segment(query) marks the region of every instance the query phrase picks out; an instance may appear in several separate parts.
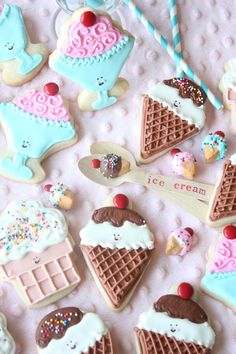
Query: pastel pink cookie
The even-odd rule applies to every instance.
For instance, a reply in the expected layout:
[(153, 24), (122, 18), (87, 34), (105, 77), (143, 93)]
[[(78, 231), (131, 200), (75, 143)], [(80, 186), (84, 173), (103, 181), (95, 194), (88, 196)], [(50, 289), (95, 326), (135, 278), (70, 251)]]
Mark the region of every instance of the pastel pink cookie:
[(176, 255), (183, 256), (185, 255), (191, 250), (193, 241), (193, 230), (189, 228), (176, 228), (169, 236), (168, 241), (166, 249), (166, 254), (169, 255)]
[(171, 151), (172, 157), (173, 155), (172, 165), (172, 169), (173, 173), (179, 176), (182, 176), (189, 179), (193, 179), (195, 175), (196, 160), (193, 154), (188, 152), (182, 152), (178, 149), (175, 149)]

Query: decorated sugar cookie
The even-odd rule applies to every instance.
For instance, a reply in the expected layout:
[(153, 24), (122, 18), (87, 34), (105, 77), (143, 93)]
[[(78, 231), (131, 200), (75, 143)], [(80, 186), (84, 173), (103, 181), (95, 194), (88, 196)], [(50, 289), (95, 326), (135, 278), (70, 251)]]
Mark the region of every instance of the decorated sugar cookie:
[(201, 150), (203, 151), (204, 157), (206, 162), (212, 162), (216, 160), (219, 160), (224, 158), (227, 151), (227, 142), (225, 138), (225, 134), (221, 131), (217, 131), (213, 134), (214, 133), (209, 133), (204, 139), (201, 146)]
[(74, 244), (72, 239), (69, 233), (66, 221), (63, 215), (59, 210), (51, 208), (45, 208), (39, 201), (13, 201), (7, 207), (0, 216), (0, 279), (11, 282), (29, 307), (39, 307), (44, 306), (58, 300), (73, 290), (78, 284), (80, 279), (75, 262), (76, 257), (73, 250)]
[(77, 141), (77, 134), (75, 129), (73, 120), (69, 112), (66, 104), (59, 93), (59, 87), (54, 83), (49, 83), (44, 86), (44, 91), (32, 90), (25, 95), (16, 97), (10, 102), (0, 103), (0, 121), (6, 135), (8, 150), (0, 153), (0, 174), (10, 179), (30, 183), (36, 183), (44, 179), (45, 174), (41, 166), (41, 161), (51, 154), (73, 144)]
[(188, 152), (181, 152), (181, 150), (177, 149), (172, 149), (171, 152), (172, 157), (173, 155), (172, 164), (172, 172), (178, 176), (182, 176), (188, 179), (192, 179), (195, 177), (196, 171), (196, 160), (193, 154)]
[(130, 167), (130, 163), (126, 160), (122, 158), (122, 157), (112, 153), (109, 154), (105, 155), (104, 155), (101, 160), (95, 159), (94, 158), (91, 162), (91, 167), (97, 169), (99, 169), (100, 173), (106, 178), (115, 178), (120, 176), (124, 174), (129, 171)]
[(3, 354), (15, 354), (16, 352), (16, 346), (14, 340), (9, 332), (7, 328), (7, 322), (5, 317), (2, 312), (1, 314), (0, 312), (0, 353)]
[(84, 89), (78, 98), (78, 102), (80, 109), (87, 111), (94, 110), (99, 110), (112, 105), (124, 94), (128, 87), (127, 81), (119, 77), (120, 72), (128, 57), (133, 47), (134, 41), (134, 37), (111, 19), (109, 15), (90, 8), (83, 8), (76, 11), (68, 21), (63, 25), (60, 37), (57, 44), (57, 49), (50, 55), (49, 64), (52, 69), (76, 82)]
[(87, 264), (101, 292), (109, 306), (116, 311), (121, 310), (129, 301), (135, 289), (150, 261), (154, 247), (154, 238), (145, 221), (138, 213), (129, 208), (129, 200), (125, 195), (119, 194), (114, 197), (113, 202), (113, 206), (108, 206), (95, 210), (90, 221), (80, 232), (81, 242), (81, 248)]
[(178, 288), (178, 293), (165, 295), (159, 298), (147, 312), (143, 312), (139, 317), (138, 323), (134, 330), (137, 343), (137, 352), (141, 354), (149, 354), (153, 353), (164, 354), (170, 353), (211, 354), (215, 339), (215, 334), (209, 323), (207, 313), (192, 299), (193, 289), (191, 285), (187, 283), (181, 283)]
[(73, 207), (74, 199), (74, 195), (72, 191), (66, 186), (62, 183), (59, 182), (55, 184), (54, 185), (50, 184), (45, 185), (44, 188), (45, 191), (49, 192), (49, 200), (52, 205), (52, 206), (67, 210), (71, 209)]
[(141, 131), (141, 137), (140, 156), (141, 162), (146, 163), (150, 162), (174, 147), (176, 145), (197, 134), (205, 126), (205, 119), (204, 106), (206, 99), (206, 94), (201, 88), (190, 80), (183, 78), (173, 78), (159, 83), (151, 89), (149, 93), (143, 97)]
[(169, 235), (167, 244), (166, 249), (166, 254), (169, 255), (174, 255), (185, 256), (191, 250), (193, 241), (193, 233), (194, 233), (192, 229), (188, 227), (189, 228), (178, 228), (171, 232), (171, 234)]
[(44, 43), (34, 44), (30, 42), (29, 36), (26, 30), (23, 18), (19, 7), (14, 5), (6, 4), (0, 6), (0, 36), (1, 40), (0, 45), (0, 71), (2, 71), (2, 78), (6, 85), (13, 86), (19, 86), (33, 79), (41, 69), (48, 57), (48, 51), (47, 47)]
[(201, 282), (202, 288), (205, 292), (214, 298), (220, 301), (230, 308), (236, 313), (236, 289), (235, 285), (236, 281), (236, 225), (228, 225), (223, 229), (223, 234), (220, 238), (217, 243), (210, 247), (208, 254), (208, 262), (205, 274)]
[(108, 329), (102, 320), (97, 314), (89, 312), (90, 313), (83, 313), (79, 308), (73, 307), (64, 307), (66, 308), (61, 308), (54, 311), (45, 316), (39, 323), (36, 333), (37, 350), (39, 354), (69, 354), (73, 353), (78, 354), (113, 354), (112, 343), (110, 333)]

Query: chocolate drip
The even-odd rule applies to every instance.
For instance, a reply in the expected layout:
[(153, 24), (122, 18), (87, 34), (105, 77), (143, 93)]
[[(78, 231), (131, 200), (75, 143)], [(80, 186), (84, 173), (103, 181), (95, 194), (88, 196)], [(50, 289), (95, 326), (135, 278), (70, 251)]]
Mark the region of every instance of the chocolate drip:
[(189, 299), (188, 300), (184, 299), (177, 295), (165, 295), (160, 298), (154, 305), (154, 309), (158, 312), (167, 312), (170, 317), (176, 318), (187, 319), (192, 322), (195, 323), (199, 324), (203, 323), (207, 321), (207, 316), (203, 309), (195, 302)]
[(102, 223), (107, 221), (111, 223), (114, 227), (119, 227), (123, 225), (125, 221), (129, 221), (132, 223), (134, 223), (139, 226), (146, 224), (146, 221), (136, 212), (130, 209), (120, 209), (113, 207), (106, 207), (95, 210), (92, 216), (92, 220), (96, 223)]

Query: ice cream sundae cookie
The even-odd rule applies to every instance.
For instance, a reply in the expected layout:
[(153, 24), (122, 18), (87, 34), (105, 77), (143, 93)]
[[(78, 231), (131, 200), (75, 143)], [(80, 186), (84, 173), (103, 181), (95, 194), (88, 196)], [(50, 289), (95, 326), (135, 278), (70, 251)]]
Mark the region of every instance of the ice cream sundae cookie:
[(49, 196), (49, 200), (51, 204), (55, 207), (56, 207), (67, 210), (71, 209), (73, 206), (74, 199), (74, 195), (72, 191), (66, 186), (62, 183), (59, 182), (54, 185), (50, 184), (48, 184), (44, 186), (44, 190), (50, 193)]
[(177, 149), (172, 149), (171, 152), (172, 158), (173, 156), (172, 163), (172, 172), (178, 176), (182, 176), (188, 179), (192, 179), (195, 177), (196, 171), (196, 160), (193, 154), (192, 154), (188, 152), (181, 152), (181, 150)]
[(204, 292), (208, 294), (212, 297), (220, 301), (230, 308), (236, 313), (236, 289), (235, 285), (236, 281), (236, 225), (228, 225), (223, 229), (223, 234), (220, 238), (217, 243), (210, 247), (208, 254), (208, 261), (205, 274), (201, 282), (201, 286)]
[(150, 310), (141, 314), (137, 325), (134, 330), (137, 344), (137, 353), (144, 354), (164, 354), (171, 353), (211, 354), (215, 339), (215, 334), (209, 323), (207, 315), (203, 309), (194, 301), (190, 298), (193, 292), (192, 286), (186, 282), (179, 285), (178, 294), (170, 294), (162, 296), (154, 304)]
[(227, 142), (225, 139), (225, 134), (221, 131), (217, 131), (213, 134), (214, 133), (209, 133), (204, 139), (201, 146), (201, 150), (202, 150), (204, 155), (205, 161), (209, 163), (215, 161), (215, 160), (219, 160), (224, 158), (227, 151)]
[(73, 307), (67, 307), (65, 308), (60, 308), (46, 315), (40, 322), (36, 331), (36, 338), (37, 350), (39, 354), (69, 354), (73, 353), (80, 354), (113, 354), (113, 350), (110, 332), (100, 317), (94, 313), (83, 313), (79, 308)]
[(43, 92), (34, 89), (30, 91), (25, 95), (14, 98), (11, 102), (0, 103), (0, 121), (6, 135), (8, 150), (0, 152), (0, 174), (10, 179), (31, 183), (37, 183), (44, 179), (45, 175), (44, 171), (41, 166), (41, 161), (50, 155), (71, 145), (77, 141), (77, 135), (72, 117), (71, 117), (66, 104), (59, 93), (59, 87), (54, 83), (49, 83), (44, 86)]
[(166, 248), (166, 254), (169, 255), (176, 255), (183, 256), (185, 255), (191, 250), (193, 241), (193, 235), (194, 233), (192, 229), (188, 227), (189, 228), (178, 228), (171, 232), (169, 236)]
[(111, 19), (109, 15), (94, 9), (87, 8), (83, 8), (76, 11), (68, 21), (63, 25), (60, 38), (57, 43), (57, 49), (50, 55), (49, 64), (52, 69), (76, 82), (84, 89), (78, 98), (78, 102), (80, 109), (87, 111), (94, 110), (99, 110), (112, 105), (125, 93), (128, 87), (128, 83), (125, 79), (119, 78), (119, 74), (133, 47), (134, 41), (134, 37)]
[(173, 78), (159, 83), (151, 89), (149, 93), (143, 97), (142, 110), (140, 156), (141, 162), (146, 163), (150, 162), (159, 156), (163, 154), (178, 144), (198, 133), (204, 127), (205, 121), (204, 104), (206, 100), (206, 94), (200, 87), (191, 81), (185, 78)]
[(12, 86), (19, 86), (33, 79), (41, 69), (45, 63), (48, 57), (48, 50), (46, 44), (42, 43), (36, 44), (31, 43), (27, 32), (25, 26), (21, 11), (18, 6), (7, 4), (0, 5), (0, 36), (1, 40), (0, 47), (0, 71), (2, 71), (2, 78), (5, 84)]
[(72, 291), (78, 284), (80, 280), (75, 261), (76, 258), (73, 250), (74, 244), (73, 240), (69, 233), (66, 221), (63, 215), (59, 210), (51, 208), (45, 208), (39, 201), (13, 201), (7, 207), (0, 216), (0, 278), (13, 284), (21, 297), (29, 307), (41, 307), (56, 301)]
[(81, 240), (81, 248), (87, 264), (101, 292), (109, 306), (115, 311), (119, 311), (126, 306), (134, 292), (135, 289), (150, 261), (154, 247), (154, 238), (145, 221), (138, 213), (128, 208), (129, 199), (125, 196), (120, 194), (115, 196), (113, 200), (114, 206), (108, 206), (95, 210), (90, 221), (85, 228), (81, 230), (80, 234)]
[(101, 174), (106, 178), (113, 178), (118, 177), (124, 174), (129, 171), (130, 167), (130, 163), (126, 160), (122, 158), (122, 157), (112, 153), (109, 154), (105, 155), (104, 155), (101, 160), (95, 159), (94, 158), (91, 162), (91, 167), (97, 169), (99, 169)]
[(0, 353), (3, 354), (15, 354), (16, 352), (16, 346), (14, 340), (9, 332), (7, 328), (7, 322), (5, 317), (1, 312), (0, 314)]

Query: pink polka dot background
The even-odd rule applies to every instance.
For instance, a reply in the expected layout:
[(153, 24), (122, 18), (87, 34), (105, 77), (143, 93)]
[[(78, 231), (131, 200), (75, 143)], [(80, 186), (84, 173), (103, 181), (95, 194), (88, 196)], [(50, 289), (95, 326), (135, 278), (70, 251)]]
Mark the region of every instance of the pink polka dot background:
[[(79, 141), (75, 146), (51, 156), (43, 163), (48, 177), (41, 185), (30, 186), (13, 182), (0, 177), (0, 210), (4, 208), (11, 199), (33, 198), (38, 199), (49, 205), (47, 193), (42, 191), (43, 184), (61, 181), (69, 186), (76, 193), (76, 201), (74, 209), (65, 213), (68, 221), (70, 230), (77, 244), (78, 261), (82, 282), (72, 294), (52, 305), (38, 310), (27, 309), (12, 286), (6, 283), (0, 283), (0, 310), (6, 314), (10, 331), (17, 342), (17, 354), (36, 354), (34, 335), (38, 323), (44, 315), (60, 306), (77, 306), (86, 311), (97, 311), (111, 329), (116, 354), (135, 354), (132, 329), (137, 322), (139, 314), (149, 308), (155, 300), (168, 291), (172, 284), (184, 281), (191, 282), (198, 291), (199, 301), (208, 314), (217, 335), (214, 354), (234, 354), (236, 345), (236, 318), (232, 311), (199, 291), (199, 283), (205, 269), (205, 255), (208, 247), (219, 235), (217, 230), (211, 229), (157, 194), (139, 186), (126, 184), (117, 188), (112, 192), (122, 192), (132, 199), (135, 209), (146, 218), (156, 238), (156, 249), (152, 262), (130, 304), (120, 313), (112, 313), (102, 299), (86, 266), (79, 249), (79, 232), (89, 219), (93, 209), (100, 206), (111, 190), (94, 184), (81, 175), (76, 167), (78, 159), (88, 154), (91, 143), (99, 140), (116, 142), (123, 145), (137, 156), (139, 148), (139, 131), (141, 95), (159, 80), (175, 76), (175, 66), (173, 61), (145, 30), (129, 13), (127, 7), (121, 6), (120, 11), (126, 26), (136, 37), (135, 48), (121, 74), (130, 81), (130, 89), (123, 100), (111, 108), (95, 113), (81, 113), (75, 101), (81, 88), (52, 71), (46, 66), (33, 81), (19, 88), (9, 88), (1, 83), (0, 99), (4, 101), (12, 99), (16, 95), (34, 87), (41, 87), (49, 81), (55, 81), (60, 85), (62, 93), (69, 102), (79, 133)], [(236, 50), (235, 30), (236, 26), (235, 0), (218, 1), (214, 0), (177, 0), (179, 12), (183, 54), (186, 60), (219, 98), (221, 97), (217, 87), (226, 61), (235, 56)], [(51, 52), (54, 48), (56, 39), (54, 25), (58, 28), (65, 15), (59, 11), (55, 1), (41, 0), (15, 0), (8, 2), (17, 4), (21, 7), (32, 41), (46, 41)], [(208, 131), (224, 130), (229, 143), (228, 156), (236, 150), (235, 138), (230, 134), (229, 124), (230, 112), (222, 110), (217, 112), (208, 102), (206, 107), (207, 121), (205, 129), (193, 139), (184, 143), (181, 148), (194, 153), (198, 162), (197, 180), (215, 184), (217, 174), (221, 171), (223, 160), (207, 166), (203, 161), (199, 145)], [(195, 243), (192, 252), (183, 258), (165, 256), (164, 252), (167, 238), (172, 229), (179, 226), (192, 227), (195, 231)], [(171, 33), (167, 0), (137, 0), (137, 3), (170, 41)], [(144, 168), (153, 172), (171, 175), (171, 156), (167, 154)], [(5, 139), (2, 129), (0, 135), (0, 148), (5, 147)]]

